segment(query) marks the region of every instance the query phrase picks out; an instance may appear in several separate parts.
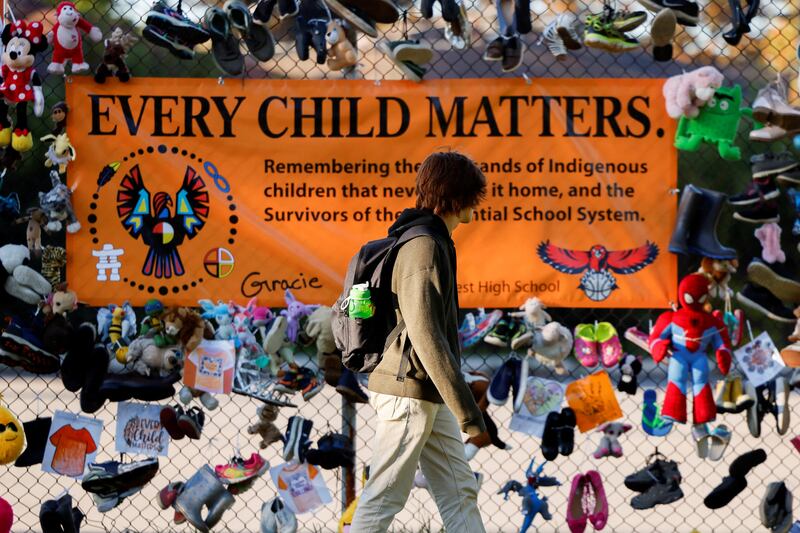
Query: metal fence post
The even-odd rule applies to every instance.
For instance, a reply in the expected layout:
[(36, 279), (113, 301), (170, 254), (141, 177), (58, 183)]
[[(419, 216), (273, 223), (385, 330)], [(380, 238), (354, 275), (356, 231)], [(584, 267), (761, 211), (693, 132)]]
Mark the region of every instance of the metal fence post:
[[(342, 414), (342, 433), (348, 437), (353, 444), (353, 448), (355, 449), (357, 415), (355, 406), (345, 397), (341, 396)], [(356, 464), (356, 460), (354, 457), (353, 466), (348, 468), (343, 468), (343, 472), (341, 489), (342, 511), (344, 511), (352, 502), (355, 498), (355, 492), (356, 478), (355, 474)]]

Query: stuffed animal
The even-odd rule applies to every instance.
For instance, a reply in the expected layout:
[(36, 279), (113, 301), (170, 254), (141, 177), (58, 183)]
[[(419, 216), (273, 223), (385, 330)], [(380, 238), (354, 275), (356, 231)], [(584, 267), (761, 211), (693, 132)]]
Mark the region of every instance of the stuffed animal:
[(355, 65), (357, 60), (357, 49), (347, 38), (345, 31), (340, 20), (336, 19), (331, 19), (327, 25), (326, 41), (328, 45), (327, 56), (327, 66), (332, 70), (337, 71)]
[[(35, 116), (42, 116), (44, 109), (44, 99), (40, 79), (34, 67), (35, 55), (47, 49), (47, 43), (42, 33), (44, 28), (40, 22), (27, 23), (23, 20), (5, 24), (2, 34), (3, 47), (0, 90), (0, 144), (4, 148), (10, 145), (14, 152), (25, 152), (32, 148), (34, 142), (27, 121), (28, 102), (33, 102)], [(16, 119), (13, 130), (8, 118), (10, 105), (16, 106)]]
[(24, 245), (8, 244), (0, 247), (0, 261), (3, 267), (0, 271), (0, 278), (7, 294), (31, 305), (35, 305), (44, 300), (53, 288), (46, 279), (27, 265), (30, 258), (30, 250)]
[(326, 355), (336, 354), (337, 350), (333, 336), (332, 325), (332, 316), (333, 312), (332, 308), (325, 306), (321, 306), (312, 312), (305, 324), (305, 332), (307, 336), (315, 341), (318, 367), (323, 368), (323, 361)]
[(23, 426), (11, 411), (4, 406), (0, 406), (0, 427), (2, 427), (2, 431), (0, 431), (0, 464), (6, 465), (14, 462), (22, 453), (25, 446), (25, 435)]
[(194, 351), (203, 339), (205, 324), (201, 316), (191, 309), (185, 307), (169, 308), (160, 318), (164, 325), (164, 331), (166, 335), (175, 338), (182, 347), (184, 352), (187, 356)]
[(105, 83), (106, 79), (110, 76), (116, 75), (121, 82), (128, 82), (130, 79), (130, 72), (125, 62), (125, 56), (132, 46), (138, 39), (130, 32), (125, 32), (120, 28), (115, 28), (112, 32), (108, 39), (105, 40), (105, 50), (103, 56), (103, 61), (97, 70), (94, 78), (97, 83)]
[(107, 340), (107, 349), (110, 354), (114, 355), (119, 363), (125, 364), (127, 360), (127, 347), (133, 337), (136, 333), (137, 322), (135, 312), (129, 303), (125, 302), (122, 306), (110, 305), (105, 308), (98, 309), (97, 316), (98, 331), (100, 340)]
[(667, 113), (671, 118), (676, 119), (683, 117), (693, 118), (698, 116), (700, 108), (712, 99), (717, 89), (721, 87), (724, 82), (724, 77), (721, 72), (712, 66), (705, 66), (689, 72), (668, 78), (663, 87), (663, 93), (666, 100)]
[(264, 351), (269, 358), (270, 362), (270, 369), (273, 376), (278, 376), (278, 372), (282, 363), (294, 363), (292, 344), (287, 338), (288, 320), (283, 316), (276, 317), (263, 341), (262, 346)]
[(661, 415), (679, 423), (685, 423), (687, 418), (686, 396), (690, 391), (687, 384), (692, 383), (691, 391), (694, 397), (693, 419), (695, 425), (713, 421), (716, 416), (716, 407), (709, 379), (708, 359), (705, 353), (710, 349), (715, 351), (718, 367), (723, 375), (728, 375), (731, 363), (731, 344), (727, 329), (722, 319), (706, 311), (704, 307), (708, 297), (710, 283), (706, 277), (700, 274), (690, 274), (682, 279), (678, 286), (679, 310), (661, 313), (649, 336), (650, 353), (657, 364), (672, 350), (669, 363), (667, 388)]
[(66, 249), (59, 246), (46, 246), (42, 251), (42, 261), (41, 273), (54, 287), (61, 283), (61, 269), (66, 266), (67, 262), (66, 255)]
[(180, 366), (181, 360), (179, 352), (173, 347), (158, 347), (153, 338), (139, 337), (132, 342), (128, 347), (127, 356), (127, 364), (132, 364), (134, 371), (144, 376), (150, 376), (154, 372), (161, 376), (165, 376), (171, 373)]
[(15, 220), (15, 224), (23, 223), (27, 223), (26, 234), (26, 240), (29, 251), (36, 256), (42, 254), (41, 237), (41, 228), (47, 224), (47, 217), (45, 211), (38, 207), (28, 208), (25, 216)]
[(64, 74), (66, 61), (70, 61), (72, 73), (77, 73), (89, 70), (89, 64), (84, 61), (81, 31), (87, 34), (92, 41), (99, 42), (102, 38), (102, 32), (82, 17), (72, 2), (68, 1), (63, 1), (56, 7), (57, 21), (46, 37), (53, 47), (53, 58), (47, 69), (50, 74)]
[(50, 174), (52, 189), (46, 193), (39, 192), (39, 200), (41, 209), (45, 211), (48, 221), (45, 230), (49, 232), (57, 232), (61, 230), (63, 221), (67, 221), (66, 231), (69, 233), (75, 233), (81, 229), (80, 223), (75, 215), (71, 201), (72, 190), (61, 182), (58, 171), (51, 169)]
[(295, 298), (289, 289), (286, 289), (284, 296), (287, 308), (279, 313), (287, 319), (287, 326), (286, 335), (289, 341), (293, 343), (297, 343), (299, 334), (302, 330), (301, 325), (301, 321), (305, 320), (319, 305), (311, 305), (303, 304)]
[(618, 366), (620, 370), (620, 379), (618, 383), (617, 388), (620, 392), (624, 392), (630, 395), (635, 395), (638, 387), (638, 375), (642, 369), (641, 358), (630, 354), (624, 354), (619, 361)]
[(781, 247), (780, 238), (782, 231), (779, 225), (773, 222), (761, 226), (755, 230), (754, 235), (759, 241), (762, 247), (762, 259), (766, 262), (771, 264), (776, 262), (783, 263), (786, 261), (786, 256)]
[(572, 332), (567, 328), (557, 322), (551, 322), (543, 327), (534, 328), (533, 333), (531, 346), (529, 350), (529, 354), (534, 356), (542, 364), (555, 370), (557, 374), (562, 375), (566, 374), (566, 370), (563, 365), (563, 362), (571, 352), (573, 344), (573, 339)]
[(489, 404), (487, 393), (490, 382), (490, 377), (484, 373), (477, 371), (462, 372), (462, 373), (479, 408), (482, 414), (487, 430), (487, 432), (477, 436), (468, 438), (465, 444), (465, 453), (467, 460), (471, 460), (477, 453), (479, 449), (493, 445), (499, 449), (510, 450), (511, 446), (507, 444), (499, 438), (497, 425), (489, 415), (487, 409)]
[(58, 314), (66, 317), (68, 313), (78, 308), (78, 298), (75, 292), (67, 289), (65, 283), (55, 289), (46, 299), (42, 307), (42, 311), (47, 315), (54, 314)]
[(266, 449), (271, 443), (282, 441), (283, 436), (280, 430), (275, 426), (274, 422), (277, 417), (279, 409), (276, 405), (266, 403), (258, 407), (257, 412), (257, 418), (256, 422), (247, 428), (247, 433), (251, 435), (259, 434), (262, 438), (258, 446), (262, 449)]
[(64, 174), (70, 161), (74, 161), (76, 157), (76, 152), (74, 148), (71, 144), (66, 132), (56, 135), (47, 135), (39, 140), (42, 141), (53, 141), (49, 147), (46, 154), (45, 167), (50, 168), (57, 166), (59, 174)]
[(701, 265), (697, 272), (706, 276), (710, 280), (709, 296), (713, 298), (725, 299), (733, 295), (733, 291), (729, 286), (732, 274), (735, 273), (738, 267), (738, 260), (718, 260), (705, 257), (701, 259)]
[[(145, 318), (140, 322), (139, 329), (139, 336), (144, 336), (153, 337), (156, 335), (164, 335), (164, 325), (161, 317), (164, 313), (165, 309), (162, 303), (157, 299), (150, 299), (145, 302), (144, 310)], [(177, 343), (173, 340), (172, 344)]]
[(511, 345), (512, 350), (518, 350), (530, 347), (533, 341), (534, 329), (543, 327), (552, 320), (549, 314), (545, 311), (546, 308), (539, 298), (533, 297), (526, 300), (524, 304), (519, 307), (520, 311), (509, 313), (509, 316), (515, 318), (523, 318), (528, 331), (520, 335), (515, 336)]
[(230, 305), (219, 301), (215, 305), (211, 300), (201, 299), (198, 302), (203, 310), (201, 317), (205, 319), (214, 319), (218, 327), (214, 331), (214, 338), (218, 340), (236, 340), (237, 336), (233, 324), (233, 315), (235, 311)]
[(632, 425), (616, 422), (608, 422), (599, 427), (597, 430), (603, 432), (603, 436), (593, 456), (597, 459), (605, 457), (613, 457), (618, 458), (623, 455), (623, 451), (618, 439), (623, 434), (631, 429)]
[(53, 123), (53, 129), (51, 130), (51, 134), (56, 136), (66, 131), (67, 121), (69, 110), (66, 102), (61, 101), (54, 104), (51, 108), (51, 120)]

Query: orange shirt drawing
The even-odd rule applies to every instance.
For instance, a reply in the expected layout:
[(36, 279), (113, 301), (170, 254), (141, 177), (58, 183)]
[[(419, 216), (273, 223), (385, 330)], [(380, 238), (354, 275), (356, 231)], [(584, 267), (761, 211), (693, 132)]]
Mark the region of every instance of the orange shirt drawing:
[(72, 425), (64, 425), (50, 437), (50, 441), (55, 447), (51, 466), (54, 471), (66, 476), (75, 477), (81, 476), (84, 472), (86, 456), (96, 451), (97, 446), (89, 431), (84, 428), (77, 430)]

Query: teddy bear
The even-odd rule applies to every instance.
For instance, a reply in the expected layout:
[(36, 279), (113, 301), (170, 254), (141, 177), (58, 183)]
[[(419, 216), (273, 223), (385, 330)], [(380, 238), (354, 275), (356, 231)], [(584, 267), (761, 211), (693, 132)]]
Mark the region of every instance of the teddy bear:
[(711, 283), (709, 290), (709, 296), (713, 298), (725, 299), (731, 297), (733, 293), (729, 286), (732, 274), (735, 273), (738, 267), (738, 260), (719, 260), (703, 257), (698, 272), (706, 276)]
[(31, 253), (36, 256), (40, 255), (42, 251), (41, 235), (42, 229), (48, 222), (46, 214), (40, 207), (33, 207), (26, 210), (26, 215), (15, 220), (15, 224), (27, 223), (26, 232), (26, 239), (27, 245)]
[(705, 66), (695, 70), (668, 78), (663, 87), (663, 92), (666, 102), (667, 113), (672, 119), (677, 119), (683, 116), (690, 118), (698, 117), (699, 109), (712, 99), (717, 89), (721, 87), (724, 81), (724, 75), (713, 66)]
[(66, 288), (66, 283), (56, 287), (52, 293), (47, 296), (41, 308), (45, 315), (58, 314), (66, 317), (68, 313), (78, 308), (78, 298), (75, 292)]
[(103, 61), (96, 71), (94, 78), (97, 83), (105, 83), (106, 79), (110, 76), (116, 75), (121, 82), (126, 82), (130, 80), (130, 72), (125, 62), (125, 56), (132, 46), (138, 39), (130, 32), (125, 32), (120, 28), (115, 28), (105, 42), (105, 50), (103, 56)]
[(50, 294), (52, 287), (48, 281), (40, 274), (26, 265), (30, 258), (30, 251), (25, 245), (8, 244), (0, 247), (0, 261), (3, 267), (0, 271), (0, 278), (7, 294), (31, 305), (36, 305)]
[(279, 409), (276, 405), (266, 403), (258, 407), (257, 412), (257, 418), (256, 422), (247, 428), (247, 433), (251, 435), (259, 434), (262, 440), (259, 444), (260, 449), (265, 449), (272, 443), (281, 441), (283, 438), (281, 431), (275, 426), (274, 422), (277, 417)]
[(599, 427), (597, 430), (603, 432), (603, 436), (593, 456), (597, 459), (604, 457), (614, 457), (618, 458), (623, 455), (623, 451), (618, 439), (624, 433), (632, 429), (631, 425), (618, 422), (608, 422)]
[(327, 24), (326, 40), (328, 44), (327, 56), (327, 66), (332, 70), (337, 71), (355, 65), (357, 60), (357, 49), (347, 38), (346, 33), (340, 20), (332, 19)]
[(164, 332), (167, 336), (174, 338), (183, 348), (184, 352), (187, 356), (196, 349), (204, 337), (205, 323), (201, 316), (193, 310), (183, 307), (167, 309), (160, 319), (163, 324)]
[(161, 376), (167, 375), (180, 366), (181, 360), (179, 353), (174, 347), (158, 347), (153, 338), (141, 337), (136, 339), (128, 346), (127, 357), (127, 364), (132, 364), (134, 371), (144, 376), (149, 376), (155, 371)]
[(82, 17), (76, 8), (74, 3), (69, 1), (61, 1), (56, 8), (57, 21), (47, 36), (47, 40), (53, 45), (53, 55), (52, 60), (47, 69), (50, 74), (64, 74), (66, 61), (70, 61), (72, 73), (87, 71), (90, 67), (84, 60), (81, 31), (87, 34), (92, 41), (99, 42), (102, 38), (102, 32)]
[[(0, 72), (0, 130), (0, 147), (7, 147), (11, 145), (12, 151), (6, 150), (6, 155), (13, 151), (18, 153), (30, 150), (33, 146), (33, 138), (28, 126), (27, 112), (29, 102), (33, 103), (35, 116), (42, 116), (45, 102), (42, 90), (41, 80), (34, 67), (35, 55), (47, 49), (47, 42), (43, 35), (43, 27), (41, 22), (26, 23), (23, 19), (6, 25), (2, 32), (3, 51)], [(16, 119), (13, 130), (8, 118), (10, 105), (15, 107)]]

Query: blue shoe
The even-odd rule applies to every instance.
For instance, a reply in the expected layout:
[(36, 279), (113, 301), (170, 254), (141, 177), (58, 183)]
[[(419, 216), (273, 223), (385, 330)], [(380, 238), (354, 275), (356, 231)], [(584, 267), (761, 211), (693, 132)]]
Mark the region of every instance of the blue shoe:
[(519, 358), (514, 357), (505, 361), (501, 367), (497, 370), (492, 379), (489, 387), (487, 391), (487, 398), (490, 403), (494, 405), (504, 405), (508, 400), (511, 391), (515, 398), (519, 385), (519, 378), (521, 371), (521, 362)]
[(358, 380), (353, 372), (346, 368), (344, 368), (335, 390), (346, 398), (352, 403), (368, 403), (369, 397), (363, 390), (359, 384)]
[(661, 418), (660, 409), (657, 403), (657, 394), (655, 390), (647, 388), (644, 392), (644, 404), (642, 414), (642, 426), (645, 432), (652, 436), (665, 436), (671, 431), (673, 423), (662, 417)]

